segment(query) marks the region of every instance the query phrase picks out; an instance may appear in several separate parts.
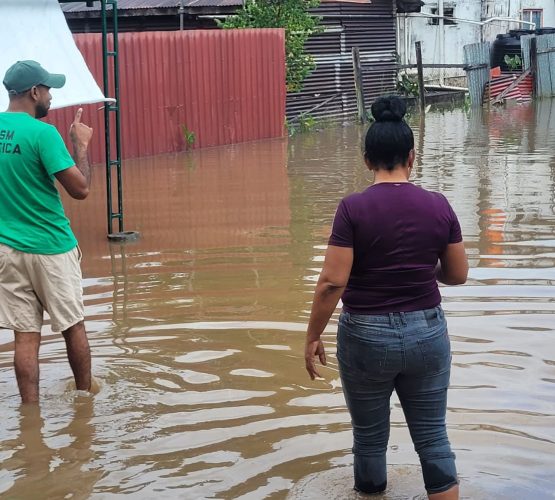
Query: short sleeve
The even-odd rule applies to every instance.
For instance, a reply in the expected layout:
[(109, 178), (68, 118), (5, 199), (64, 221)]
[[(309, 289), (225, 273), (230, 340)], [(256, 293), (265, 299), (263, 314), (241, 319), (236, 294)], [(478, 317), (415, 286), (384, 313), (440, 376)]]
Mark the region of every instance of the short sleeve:
[(337, 208), (332, 229), (332, 233), (328, 241), (328, 245), (343, 247), (353, 247), (354, 241), (353, 225), (348, 213), (347, 207), (344, 200), (342, 200)]
[(450, 220), (449, 239), (449, 244), (459, 243), (463, 241), (462, 234), (460, 224), (456, 215), (454, 211), (448, 201), (446, 199), (449, 215)]
[(47, 126), (40, 134), (38, 138), (38, 152), (42, 163), (48, 174), (51, 175), (74, 166), (75, 162), (68, 151), (61, 136), (54, 126)]

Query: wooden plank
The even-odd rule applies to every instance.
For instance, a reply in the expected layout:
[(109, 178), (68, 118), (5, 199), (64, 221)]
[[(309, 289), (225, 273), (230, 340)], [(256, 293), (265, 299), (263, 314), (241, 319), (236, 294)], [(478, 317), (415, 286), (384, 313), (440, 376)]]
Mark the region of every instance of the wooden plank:
[(539, 87), (538, 82), (538, 77), (537, 54), (537, 41), (534, 36), (530, 41), (530, 67), (532, 75), (534, 82), (533, 93), (534, 97), (538, 97), (538, 91)]
[(358, 47), (352, 47), (352, 56), (355, 88), (357, 104), (358, 119), (363, 124), (366, 120), (366, 114), (364, 98), (364, 94), (362, 72), (360, 60), (360, 53)]
[(300, 120), (300, 118), (310, 114), (318, 109), (322, 108), (323, 107), (327, 104), (331, 102), (341, 95), (341, 92), (339, 92), (325, 99), (325, 100), (314, 106), (308, 110), (303, 112), (289, 120), (289, 123), (293, 123), (296, 121)]
[(426, 105), (425, 102), (425, 93), (423, 72), (421, 44), (420, 40), (415, 43), (416, 54), (418, 73), (419, 95), (419, 102), (421, 113), (424, 114)]
[(515, 88), (531, 73), (531, 68), (525, 71), (517, 78), (504, 90), (491, 102), (494, 104), (502, 102), (507, 94), (509, 94)]

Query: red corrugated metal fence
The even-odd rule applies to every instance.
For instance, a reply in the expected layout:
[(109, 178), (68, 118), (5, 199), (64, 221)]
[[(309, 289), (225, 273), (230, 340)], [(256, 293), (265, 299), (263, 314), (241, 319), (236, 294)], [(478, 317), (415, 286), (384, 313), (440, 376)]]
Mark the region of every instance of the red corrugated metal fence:
[[(194, 147), (207, 147), (284, 136), (285, 98), (285, 73), (284, 31), (279, 29), (205, 30), (163, 32), (124, 33), (119, 36), (122, 155), (124, 159), (185, 150), (187, 146), (182, 130), (183, 126), (195, 135)], [(95, 78), (102, 88), (102, 59), (101, 36), (97, 34), (77, 34), (75, 40)], [(84, 106), (83, 121), (95, 128), (95, 135), (91, 150), (91, 158), (94, 163), (104, 161), (104, 130), (102, 104)], [(74, 115), (76, 107), (52, 111), (48, 118), (65, 134)]]
[[(486, 83), (484, 94), (484, 102), (493, 101), (514, 83), (517, 78), (517, 74), (509, 74), (503, 73), (498, 76), (492, 76), (490, 81)], [(522, 79), (518, 85), (507, 93), (504, 97), (505, 100), (513, 99), (522, 102), (527, 102), (532, 100), (533, 88), (533, 76), (529, 74)]]

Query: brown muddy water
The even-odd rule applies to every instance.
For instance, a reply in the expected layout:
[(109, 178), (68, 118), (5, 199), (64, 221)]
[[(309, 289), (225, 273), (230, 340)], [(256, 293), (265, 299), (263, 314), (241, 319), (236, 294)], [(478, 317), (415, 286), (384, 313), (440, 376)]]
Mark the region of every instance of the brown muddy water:
[[(87, 201), (65, 203), (82, 248), (87, 323), (100, 393), (93, 398), (73, 393), (62, 338), (45, 327), (41, 352), (41, 413), (21, 410), (12, 366), (12, 332), (0, 331), (0, 495), (5, 498), (169, 498), (282, 499), (304, 476), (350, 465), (351, 430), (334, 359), (336, 314), (325, 336), (330, 362), (323, 381), (311, 382), (304, 369), (303, 344), (312, 293), (320, 268), (335, 207), (342, 196), (371, 182), (360, 156), (361, 127), (347, 125), (295, 137), (130, 161), (125, 164), (126, 228), (141, 231), (141, 241), (125, 246), (108, 244), (105, 238), (104, 188), (102, 168), (94, 169), (94, 192)], [(505, 499), (554, 499), (555, 411), (555, 101), (471, 114), (461, 110), (429, 112), (423, 125), (413, 118), (418, 158), (414, 182), (445, 193), (460, 217), (472, 269), (466, 286), (442, 288), (452, 341), (453, 367), (448, 414), (449, 431), (463, 482), (486, 492), (470, 498)], [(389, 464), (408, 468), (418, 464), (397, 399), (393, 399)], [(420, 492), (420, 479), (413, 475), (410, 480)]]

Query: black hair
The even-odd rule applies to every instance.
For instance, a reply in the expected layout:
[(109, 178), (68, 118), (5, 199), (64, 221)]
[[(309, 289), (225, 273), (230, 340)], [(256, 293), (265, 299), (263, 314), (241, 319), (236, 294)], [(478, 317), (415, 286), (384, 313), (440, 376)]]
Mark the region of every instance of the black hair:
[(384, 167), (388, 170), (393, 170), (397, 164), (406, 164), (410, 152), (414, 147), (414, 138), (412, 130), (403, 118), (406, 112), (406, 102), (397, 96), (386, 96), (379, 98), (372, 104), (371, 111), (375, 121), (370, 127), (365, 137), (365, 156), (371, 164), (378, 168)]

